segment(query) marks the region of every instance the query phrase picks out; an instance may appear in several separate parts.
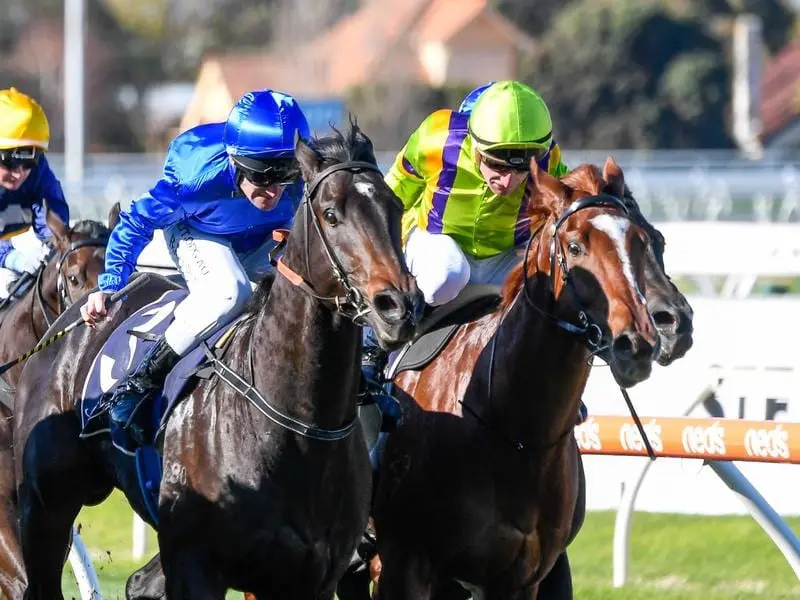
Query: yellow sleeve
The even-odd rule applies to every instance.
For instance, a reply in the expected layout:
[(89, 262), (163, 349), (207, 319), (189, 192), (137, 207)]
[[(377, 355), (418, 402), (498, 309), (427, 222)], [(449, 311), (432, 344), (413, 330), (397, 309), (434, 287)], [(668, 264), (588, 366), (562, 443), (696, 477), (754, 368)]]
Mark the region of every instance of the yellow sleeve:
[(425, 188), (425, 180), (418, 172), (409, 158), (409, 151), (408, 144), (397, 155), (394, 162), (385, 176), (385, 181), (395, 194), (399, 197), (403, 204), (405, 211), (407, 211), (418, 203), (422, 197), (423, 192)]
[(570, 169), (563, 161), (560, 146), (556, 143), (551, 150), (549, 161), (549, 173), (553, 176), (559, 178), (568, 173)]
[(406, 211), (418, 204), (422, 198), (428, 178), (440, 168), (442, 152), (449, 132), (448, 125), (453, 111), (446, 109), (441, 109), (429, 115), (411, 135), (404, 147), (397, 156), (385, 179), (388, 185), (402, 201)]

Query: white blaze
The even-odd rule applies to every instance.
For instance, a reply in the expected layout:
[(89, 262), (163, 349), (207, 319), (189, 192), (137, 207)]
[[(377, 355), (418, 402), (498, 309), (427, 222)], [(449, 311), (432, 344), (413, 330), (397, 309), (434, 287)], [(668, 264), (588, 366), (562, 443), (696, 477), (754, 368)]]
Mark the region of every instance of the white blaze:
[(590, 221), (595, 228), (607, 234), (612, 241), (619, 257), (623, 270), (623, 272), (630, 285), (636, 292), (639, 296), (641, 302), (644, 303), (645, 299), (639, 288), (633, 273), (630, 257), (627, 251), (625, 242), (627, 231), (630, 225), (630, 221), (623, 217), (606, 214), (601, 214), (590, 219)]

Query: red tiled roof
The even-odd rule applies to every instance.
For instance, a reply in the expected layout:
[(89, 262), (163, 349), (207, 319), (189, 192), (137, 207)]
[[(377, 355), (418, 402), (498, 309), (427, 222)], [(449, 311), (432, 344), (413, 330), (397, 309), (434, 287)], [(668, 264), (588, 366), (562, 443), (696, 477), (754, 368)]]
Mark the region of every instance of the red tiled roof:
[(800, 114), (800, 40), (792, 43), (785, 48), (773, 59), (767, 63), (764, 72), (762, 84), (762, 104), (761, 111), (763, 137), (770, 137), (776, 134), (786, 125)]

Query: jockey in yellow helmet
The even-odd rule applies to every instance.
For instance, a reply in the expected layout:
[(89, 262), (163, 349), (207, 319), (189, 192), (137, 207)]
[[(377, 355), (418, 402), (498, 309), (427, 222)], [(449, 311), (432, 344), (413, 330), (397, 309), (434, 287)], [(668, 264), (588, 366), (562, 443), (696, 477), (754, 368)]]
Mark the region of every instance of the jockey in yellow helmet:
[[(43, 243), (53, 236), (46, 224), (45, 200), (50, 210), (55, 212), (65, 224), (69, 222), (69, 210), (60, 184), (51, 169), (44, 155), (49, 146), (50, 136), (49, 125), (42, 107), (32, 98), (13, 88), (0, 90), (0, 239), (0, 298), (8, 297), (11, 287), (23, 272), (34, 274), (48, 253), (48, 249)], [(31, 226), (39, 243), (27, 248), (15, 248), (10, 238), (25, 231)]]
[[(561, 159), (561, 151), (554, 139), (549, 109), (537, 92), (527, 85), (516, 81), (497, 81), (477, 89), (466, 98), (459, 111), (443, 109), (430, 114), (411, 135), (384, 179), (404, 204), (403, 233), (406, 261), (429, 305), (441, 305), (454, 299), (468, 283), (501, 284), (520, 259), (519, 250), (531, 235), (526, 216), (531, 158), (556, 177), (568, 171)], [(362, 367), (368, 384), (377, 383), (385, 357), (366, 331)], [(385, 400), (373, 385), (369, 385), (376, 401), (384, 408)]]

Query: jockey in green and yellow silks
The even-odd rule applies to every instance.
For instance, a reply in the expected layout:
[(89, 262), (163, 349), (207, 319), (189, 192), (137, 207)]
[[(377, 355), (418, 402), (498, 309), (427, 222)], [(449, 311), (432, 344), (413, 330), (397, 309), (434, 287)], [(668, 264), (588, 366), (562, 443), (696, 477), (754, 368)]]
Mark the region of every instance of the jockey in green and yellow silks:
[(481, 93), (470, 112), (439, 110), (430, 115), (411, 136), (386, 176), (386, 181), (404, 203), (403, 235), (409, 266), (430, 305), (438, 305), (452, 300), (467, 283), (501, 283), (518, 259), (515, 249), (528, 240), (529, 226), (525, 217), (528, 199), (526, 191), (531, 158), (556, 177), (568, 171), (562, 160), (560, 148), (553, 138), (549, 109), (539, 95), (527, 85), (514, 81), (501, 81), (491, 85)]
[[(430, 114), (411, 136), (396, 158), (385, 179), (405, 207), (402, 232), (406, 261), (429, 305), (441, 305), (454, 299), (467, 284), (501, 284), (521, 258), (520, 249), (529, 239), (530, 231), (527, 213), (531, 158), (556, 177), (569, 171), (562, 161), (560, 148), (554, 139), (549, 109), (536, 91), (518, 81), (498, 81), (474, 90), (464, 101), (458, 111), (443, 109)], [(362, 365), (368, 390), (385, 414), (393, 412), (389, 399), (379, 387), (386, 357), (366, 330)]]

